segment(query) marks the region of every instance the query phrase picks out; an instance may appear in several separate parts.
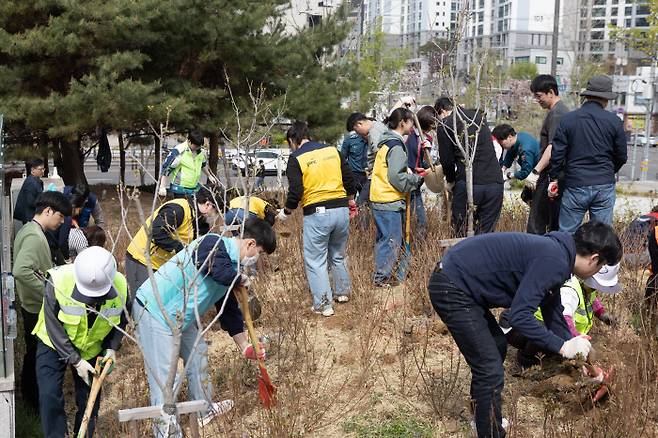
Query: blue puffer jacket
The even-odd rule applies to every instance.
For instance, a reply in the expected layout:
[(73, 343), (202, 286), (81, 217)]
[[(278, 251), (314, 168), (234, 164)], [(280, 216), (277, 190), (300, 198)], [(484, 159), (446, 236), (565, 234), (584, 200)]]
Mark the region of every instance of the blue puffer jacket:
[(362, 174), (366, 172), (367, 166), (368, 144), (366, 140), (355, 132), (350, 132), (344, 139), (340, 149), (341, 156), (343, 156), (354, 173), (360, 173)]
[[(205, 273), (197, 268), (197, 248), (205, 238), (219, 237), (215, 234), (208, 234), (192, 242), (168, 261), (154, 273), (161, 301), (169, 318), (173, 321), (178, 321), (182, 316), (182, 330), (186, 329), (195, 322), (196, 318), (194, 308), (196, 303), (200, 317), (204, 313), (227, 293), (229, 286), (220, 283), (213, 279), (213, 273)], [(166, 319), (157, 303), (151, 282), (146, 280), (138, 290), (136, 296), (153, 317), (167, 327)], [(234, 238), (222, 237), (220, 240), (223, 244), (230, 258), (233, 269), (237, 271), (240, 249)], [(217, 253), (223, 249), (218, 243)]]

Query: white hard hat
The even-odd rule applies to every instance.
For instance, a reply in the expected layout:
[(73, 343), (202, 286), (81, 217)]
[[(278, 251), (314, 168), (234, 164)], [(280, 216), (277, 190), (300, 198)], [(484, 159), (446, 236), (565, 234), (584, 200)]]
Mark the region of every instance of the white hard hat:
[(614, 294), (621, 290), (621, 286), (618, 281), (618, 274), (620, 265), (619, 263), (615, 265), (604, 265), (599, 272), (584, 280), (585, 285), (597, 291)]
[(92, 246), (79, 253), (74, 262), (74, 274), (77, 288), (79, 292), (88, 297), (94, 298), (104, 296), (110, 289), (117, 270), (117, 264), (112, 254), (104, 248), (97, 246)]

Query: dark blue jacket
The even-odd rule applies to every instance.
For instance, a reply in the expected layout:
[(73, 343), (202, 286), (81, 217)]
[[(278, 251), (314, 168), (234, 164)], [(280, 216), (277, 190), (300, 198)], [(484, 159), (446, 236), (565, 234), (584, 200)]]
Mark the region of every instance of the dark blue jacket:
[[(454, 284), (472, 296), (475, 302), (486, 308), (510, 308), (510, 325), (539, 346), (553, 352), (559, 352), (564, 342), (571, 337), (561, 315), (563, 310), (559, 298), (559, 288), (571, 275), (575, 260), (576, 252), (574, 240), (571, 234), (563, 232), (553, 232), (543, 236), (521, 233), (493, 233), (468, 238), (450, 249), (441, 261), (443, 271)], [(545, 315), (558, 315), (544, 325), (535, 318), (534, 314), (539, 306)], [(552, 332), (547, 327), (558, 327)]]
[[(88, 227), (89, 221), (96, 206), (97, 198), (95, 194), (90, 192), (84, 204), (82, 209), (77, 217), (75, 217), (77, 223), (80, 228)], [(63, 193), (69, 197), (73, 191), (74, 186), (65, 186), (63, 189)]]
[(29, 175), (28, 175), (24, 181), (17, 197), (13, 215), (13, 218), (20, 221), (24, 224), (32, 220), (35, 210), (36, 199), (43, 191), (43, 181), (39, 178)]
[(526, 132), (519, 132), (517, 135), (517, 142), (501, 157), (500, 164), (506, 168), (510, 168), (515, 158), (519, 164), (520, 168), (514, 175), (517, 180), (523, 180), (528, 176), (539, 160), (539, 155), (540, 147), (539, 143), (533, 136)]
[(607, 111), (596, 102), (588, 101), (582, 107), (563, 116), (552, 142), (551, 166), (549, 174), (551, 179), (557, 179), (560, 172), (565, 171), (565, 187), (581, 187), (615, 183), (615, 175), (626, 162), (627, 158), (626, 136), (623, 127), (622, 121), (614, 114)]
[(350, 132), (344, 139), (340, 149), (340, 152), (342, 156), (347, 162), (353, 173), (365, 174), (368, 165), (367, 161), (368, 147), (368, 141), (354, 132)]

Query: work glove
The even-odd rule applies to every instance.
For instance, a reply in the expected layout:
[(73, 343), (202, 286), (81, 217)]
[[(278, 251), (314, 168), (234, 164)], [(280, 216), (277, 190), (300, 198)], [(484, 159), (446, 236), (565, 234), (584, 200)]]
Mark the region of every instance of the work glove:
[(559, 192), (558, 183), (557, 181), (550, 181), (548, 187), (548, 197), (552, 199), (557, 197)]
[(432, 144), (429, 140), (425, 139), (422, 144), (422, 148), (425, 149), (431, 150), (432, 148)]
[(353, 200), (349, 200), (348, 202), (349, 214), (349, 218), (351, 219), (355, 218), (358, 214), (358, 209), (355, 201)]
[(262, 342), (258, 342), (258, 355), (254, 350), (253, 345), (249, 344), (243, 351), (243, 357), (250, 360), (266, 360), (266, 352), (264, 344)]
[(278, 212), (277, 216), (276, 216), (279, 221), (284, 222), (288, 219), (288, 215), (285, 213), (285, 209), (280, 209)]
[(161, 184), (158, 191), (158, 195), (162, 197), (165, 197), (167, 194), (167, 190), (166, 186)]
[(585, 360), (588, 356), (591, 349), (591, 344), (589, 340), (589, 336), (582, 335), (573, 338), (567, 341), (565, 341), (559, 353), (564, 357), (568, 359), (572, 359), (576, 357), (576, 355), (581, 354)]
[(446, 190), (450, 193), (452, 193), (455, 185), (455, 182), (446, 182), (445, 186)]
[(427, 175), (427, 169), (425, 169), (421, 167), (417, 167), (416, 169), (415, 167), (415, 172), (420, 176), (423, 178)]
[(116, 354), (115, 350), (110, 349), (106, 349), (104, 355), (100, 360), (101, 369), (105, 367), (105, 364), (109, 358), (113, 361), (112, 362), (108, 371), (106, 375), (109, 375), (114, 369), (116, 361)]
[(611, 326), (616, 325), (616, 318), (608, 313), (605, 313), (599, 316), (598, 315), (598, 319), (608, 326)]
[(96, 374), (94, 369), (89, 362), (81, 358), (74, 366), (79, 377), (82, 378), (85, 383), (89, 386), (91, 386), (92, 377)]
[(524, 181), (524, 183), (525, 187), (529, 188), (529, 189), (534, 191), (536, 188), (537, 182), (539, 177), (539, 173), (534, 173), (536, 172), (533, 168), (533, 171), (528, 175)]

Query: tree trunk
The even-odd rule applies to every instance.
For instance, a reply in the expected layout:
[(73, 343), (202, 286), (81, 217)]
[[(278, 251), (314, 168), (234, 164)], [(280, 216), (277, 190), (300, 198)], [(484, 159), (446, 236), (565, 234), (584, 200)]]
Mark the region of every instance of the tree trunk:
[(470, 237), (474, 235), (474, 209), (475, 211), (473, 196), (473, 166), (470, 159), (467, 159), (467, 164), (465, 167), (466, 179), (467, 201), (467, 215), (468, 221), (467, 236)]
[(46, 133), (39, 137), (40, 148), (42, 153), (42, 158), (44, 161), (44, 176), (46, 179), (49, 175), (49, 150), (48, 143), (49, 139)]
[(156, 185), (160, 177), (161, 155), (161, 146), (160, 137), (155, 136), (154, 145), (155, 143), (154, 158), (154, 164), (155, 168), (154, 171)]
[(223, 159), (222, 161), (223, 163), (224, 174), (226, 181), (226, 186), (227, 188), (232, 186), (231, 179), (230, 170), (228, 161), (226, 157), (226, 143), (223, 141), (220, 145), (220, 147)]
[(219, 135), (217, 132), (213, 131), (209, 138), (209, 159), (208, 163), (210, 171), (217, 176), (218, 158)]
[(65, 185), (82, 186), (87, 186), (88, 184), (84, 171), (84, 165), (82, 152), (80, 146), (80, 138), (72, 141), (71, 140), (59, 139), (60, 164), (58, 166), (59, 173), (63, 180)]
[(123, 131), (119, 129), (117, 133), (118, 137), (119, 147), (120, 171), (120, 184), (123, 188), (125, 185), (125, 173), (126, 167), (125, 146), (123, 136)]

